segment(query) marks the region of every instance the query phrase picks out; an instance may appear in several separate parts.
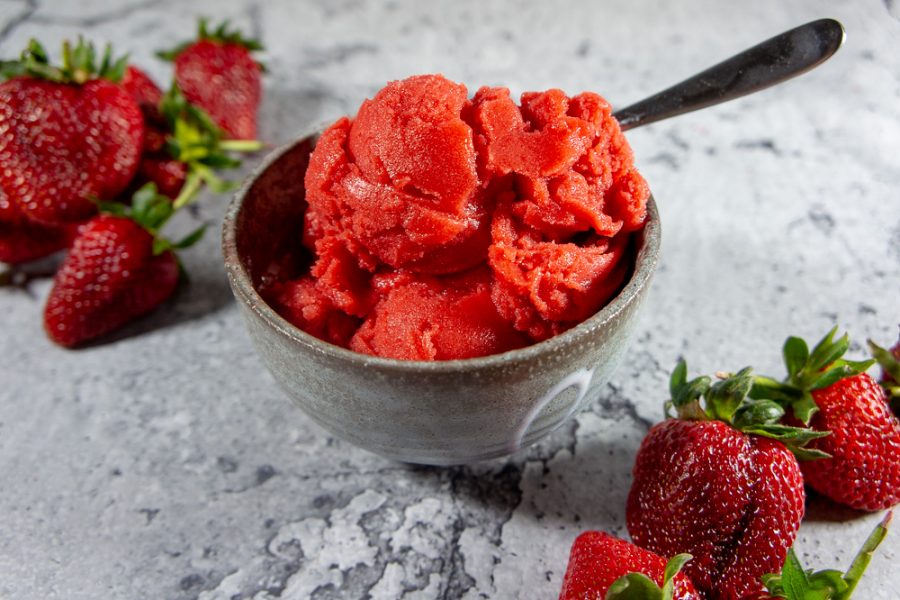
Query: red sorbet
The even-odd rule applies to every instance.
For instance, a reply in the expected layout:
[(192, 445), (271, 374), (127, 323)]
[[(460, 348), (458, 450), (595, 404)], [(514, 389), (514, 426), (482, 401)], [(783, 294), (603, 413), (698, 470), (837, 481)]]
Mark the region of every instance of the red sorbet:
[(439, 75), (425, 75), (392, 82), (361, 106), (356, 119), (341, 118), (323, 133), (312, 155), (305, 177), (307, 209), (303, 243), (316, 257), (308, 275), (292, 284), (304, 293), (279, 293), (273, 302), (284, 317), (313, 335), (360, 352), (401, 359), (440, 360), (481, 356), (517, 348), (560, 333), (595, 313), (619, 290), (629, 270), (628, 234), (644, 226), (649, 188), (633, 166), (633, 156), (605, 99), (588, 92), (569, 98), (560, 90), (524, 94), (518, 107), (505, 88), (482, 88), (469, 100), (466, 88)]
[(468, 358), (498, 353), (525, 346), (531, 341), (499, 314), (491, 298), (491, 273), (487, 268), (481, 267), (463, 274), (441, 277), (404, 273), (376, 277), (376, 286), (380, 299), (350, 342), (349, 349), (369, 354), (407, 360), (440, 360)]

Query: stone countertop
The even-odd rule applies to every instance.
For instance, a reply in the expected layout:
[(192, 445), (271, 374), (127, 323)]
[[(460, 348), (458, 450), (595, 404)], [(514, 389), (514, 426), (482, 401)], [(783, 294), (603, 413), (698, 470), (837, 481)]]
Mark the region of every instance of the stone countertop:
[[(52, 46), (81, 32), (99, 42), (110, 41), (163, 82), (172, 75), (151, 53), (193, 35), (195, 15), (225, 17), (265, 40), (269, 70), (261, 118), (263, 139), (279, 144), (310, 123), (351, 112), (386, 81), (421, 72), (441, 72), (470, 86), (506, 84), (515, 93), (558, 86), (571, 93), (594, 89), (621, 107), (781, 31), (821, 16), (838, 17), (847, 27), (847, 44), (830, 62), (801, 78), (751, 97), (630, 132), (637, 161), (660, 203), (664, 235), (661, 265), (630, 352), (602, 397), (551, 437), (509, 459), (456, 468), (415, 467), (387, 461), (330, 437), (288, 402), (255, 356), (227, 285), (215, 231), (183, 256), (193, 281), (173, 302), (103, 344), (72, 353), (50, 345), (41, 329), (41, 309), (51, 281), (38, 277), (25, 289), (0, 289), (0, 482), (0, 599), (54, 599), (555, 598), (572, 541), (580, 530), (599, 529), (625, 536), (624, 507), (634, 454), (649, 425), (661, 419), (669, 371), (683, 354), (694, 373), (750, 365), (780, 374), (780, 345), (791, 332), (815, 339), (837, 322), (859, 342), (868, 337), (890, 344), (900, 322), (900, 10), (895, 0), (722, 3), (716, 0), (529, 3), (471, 1), (437, 2), (138, 0), (65, 2), (0, 0), (0, 57), (14, 57), (32, 35)], [(811, 497), (796, 547), (810, 567), (845, 567), (879, 516), (853, 513)], [(897, 598), (900, 532), (892, 532), (872, 562), (856, 598)], [(219, 223), (227, 200), (209, 196), (175, 222), (185, 232), (201, 221)]]

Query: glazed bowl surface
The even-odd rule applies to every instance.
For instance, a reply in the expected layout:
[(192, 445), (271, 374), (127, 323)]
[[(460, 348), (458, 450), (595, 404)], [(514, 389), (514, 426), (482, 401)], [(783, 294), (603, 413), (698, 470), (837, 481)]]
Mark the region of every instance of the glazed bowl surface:
[(660, 244), (659, 216), (652, 196), (649, 201), (647, 225), (632, 237), (634, 266), (621, 291), (595, 315), (562, 334), (524, 348), (485, 357), (435, 362), (394, 360), (357, 353), (317, 339), (289, 323), (264, 301), (256, 289), (270, 265), (299, 242), (305, 208), (303, 178), (318, 135), (315, 131), (271, 153), (242, 186), (231, 203), (223, 224), (223, 254), (228, 277), (253, 343), (263, 362), (286, 393), (308, 416), (332, 434), (384, 457), (408, 462), (438, 465), (462, 464), (511, 454), (549, 434), (599, 395), (625, 351), (656, 268)]

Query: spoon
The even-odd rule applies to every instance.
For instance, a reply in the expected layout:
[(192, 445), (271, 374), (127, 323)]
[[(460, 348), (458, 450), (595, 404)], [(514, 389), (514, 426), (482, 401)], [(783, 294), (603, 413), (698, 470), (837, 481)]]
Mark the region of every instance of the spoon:
[(843, 26), (836, 20), (827, 18), (810, 22), (785, 32), (735, 55), (663, 91), (615, 112), (614, 115), (623, 131), (731, 100), (775, 85), (812, 69), (831, 57), (840, 48), (845, 36)]

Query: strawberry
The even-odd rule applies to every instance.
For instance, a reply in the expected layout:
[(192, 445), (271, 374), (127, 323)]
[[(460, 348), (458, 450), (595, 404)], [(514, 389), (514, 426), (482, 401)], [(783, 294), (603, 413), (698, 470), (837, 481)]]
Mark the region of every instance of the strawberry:
[(810, 442), (809, 447), (827, 454), (831, 458), (803, 463), (803, 474), (807, 485), (832, 500), (859, 510), (873, 511), (888, 508), (900, 502), (900, 422), (890, 409), (884, 391), (871, 376), (864, 372), (874, 361), (853, 362), (842, 358), (850, 345), (847, 334), (835, 341), (836, 326), (810, 351), (805, 341), (797, 337), (787, 338), (783, 350), (788, 376), (783, 384), (768, 378), (758, 378), (753, 395), (777, 399), (791, 408), (794, 419), (817, 431), (830, 431), (831, 435)]
[(62, 67), (52, 67), (42, 46), (33, 39), (19, 61), (2, 63), (3, 75), (11, 78), (0, 85), (0, 159), (4, 167), (0, 172), (0, 185), (9, 197), (29, 219), (52, 225), (83, 220), (97, 211), (92, 199), (111, 200), (124, 190), (136, 172), (143, 142), (144, 126), (140, 110), (135, 102), (116, 82), (121, 78), (124, 61), (111, 62), (109, 46), (101, 64), (97, 67), (93, 46), (80, 41), (74, 48), (64, 42)]
[(644, 598), (648, 600), (700, 600), (700, 596), (687, 576), (679, 571), (691, 555), (678, 555), (668, 562), (661, 556), (599, 531), (588, 531), (579, 535), (573, 544), (559, 599), (572, 600)]
[(202, 228), (177, 244), (172, 244), (158, 236), (158, 231), (174, 211), (172, 202), (157, 193), (151, 183), (136, 194), (130, 209), (120, 204), (108, 204), (103, 208), (116, 214), (102, 214), (90, 220), (81, 230), (56, 276), (44, 312), (45, 329), (52, 340), (65, 347), (74, 347), (109, 332), (154, 309), (174, 293), (179, 279), (179, 264), (172, 249), (187, 247), (200, 238)]
[(757, 596), (762, 593), (761, 575), (779, 569), (796, 535), (804, 510), (805, 497), (800, 469), (792, 450), (805, 456), (804, 443), (823, 434), (778, 424), (785, 411), (775, 402), (748, 398), (754, 380), (748, 368), (712, 385), (708, 376), (688, 381), (686, 365), (682, 360), (671, 376), (672, 405), (679, 415), (654, 426), (640, 445), (633, 471), (633, 482), (627, 501), (626, 517), (629, 532), (636, 545), (666, 557), (686, 551), (694, 558), (684, 569), (696, 586), (711, 599), (733, 599)]
[(868, 345), (872, 355), (882, 368), (882, 376), (880, 382), (890, 400), (891, 406), (895, 415), (900, 415), (900, 340), (895, 344), (892, 349), (888, 350), (877, 345), (872, 340), (868, 340)]
[(77, 225), (66, 225), (60, 226), (46, 225), (30, 221), (4, 193), (0, 188), (0, 262), (15, 265), (45, 257), (67, 247), (75, 233)]
[(868, 565), (874, 552), (886, 536), (892, 515), (889, 511), (865, 541), (846, 573), (831, 569), (814, 572), (803, 568), (793, 549), (789, 550), (786, 560), (780, 574), (767, 574), (762, 578), (772, 598), (785, 598), (789, 600), (848, 600), (851, 596)]
[(251, 53), (263, 49), (258, 41), (245, 38), (237, 30), (230, 30), (226, 21), (213, 31), (208, 30), (206, 21), (201, 19), (199, 25), (198, 39), (182, 44), (173, 50), (159, 53), (161, 57), (174, 61), (176, 83), (188, 101), (204, 110), (233, 139), (255, 139), (257, 131), (256, 115), (261, 98), (261, 74), (264, 68), (252, 58)]

